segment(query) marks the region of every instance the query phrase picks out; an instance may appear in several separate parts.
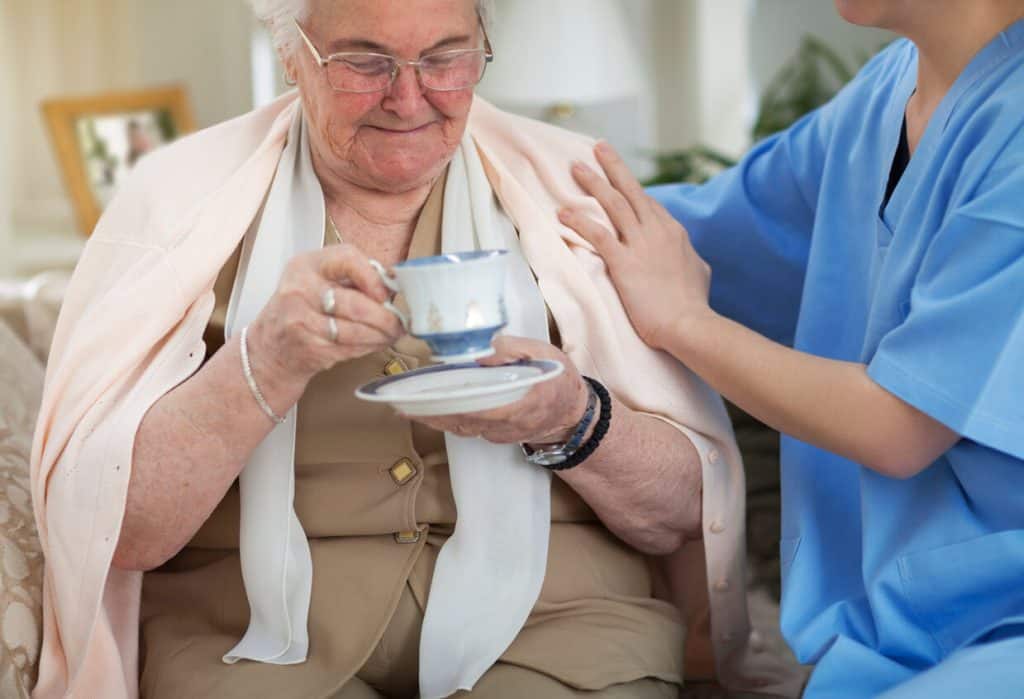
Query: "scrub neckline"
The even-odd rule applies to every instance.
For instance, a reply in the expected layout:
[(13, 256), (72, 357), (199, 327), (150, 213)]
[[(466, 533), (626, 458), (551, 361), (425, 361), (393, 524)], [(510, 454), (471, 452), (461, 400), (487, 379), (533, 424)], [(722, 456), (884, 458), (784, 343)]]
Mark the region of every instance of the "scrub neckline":
[[(997, 35), (974, 56), (958, 77), (933, 114), (900, 180), (887, 202), (883, 202), (889, 171), (883, 173), (879, 196), (880, 207), (878, 215), (891, 230), (895, 230), (903, 210), (909, 188), (904, 184), (913, 180), (925, 161), (930, 161), (960, 101), (976, 83), (1013, 55), (1024, 42), (1024, 17), (1009, 26)], [(886, 131), (887, 148), (890, 158), (886, 161), (890, 166), (895, 158), (909, 100), (916, 90), (917, 85), (919, 53), (916, 47), (908, 41), (913, 47), (911, 56), (890, 102), (883, 127)]]

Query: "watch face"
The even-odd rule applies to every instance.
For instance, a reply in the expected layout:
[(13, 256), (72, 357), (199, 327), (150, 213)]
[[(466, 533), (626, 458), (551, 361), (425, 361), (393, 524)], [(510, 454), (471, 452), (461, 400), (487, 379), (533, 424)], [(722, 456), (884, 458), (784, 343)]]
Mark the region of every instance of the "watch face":
[(561, 451), (546, 451), (544, 452), (536, 452), (528, 457), (528, 461), (536, 465), (543, 466), (552, 466), (560, 464), (567, 460), (567, 455)]

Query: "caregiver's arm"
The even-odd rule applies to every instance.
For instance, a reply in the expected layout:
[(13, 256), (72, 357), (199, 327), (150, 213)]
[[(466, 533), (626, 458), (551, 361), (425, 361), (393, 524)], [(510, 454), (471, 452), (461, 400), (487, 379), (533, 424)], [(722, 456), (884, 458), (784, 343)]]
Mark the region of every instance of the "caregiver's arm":
[[(577, 467), (556, 473), (585, 500), (610, 531), (635, 548), (647, 554), (660, 555), (673, 552), (687, 539), (700, 537), (701, 522), (702, 476), (700, 459), (693, 444), (679, 430), (658, 419), (631, 410), (614, 398), (609, 429), (593, 454)], [(432, 427), (466, 437), (480, 436), (494, 443), (565, 443), (585, 412), (589, 388), (566, 355), (550, 344), (524, 338), (500, 337), (495, 341), (496, 353), (480, 363), (495, 365), (532, 357), (560, 360), (567, 368), (561, 376), (533, 387), (525, 398), (509, 406), (474, 414), (414, 418)]]
[(692, 248), (686, 230), (644, 192), (618, 156), (604, 143), (595, 152), (611, 183), (584, 166), (573, 167), (577, 180), (607, 211), (620, 236), (616, 236), (592, 220), (570, 211), (561, 212), (562, 220), (590, 242), (605, 261), (638, 333), (652, 346), (672, 353), (732, 402), (779, 431), (852, 460), (885, 475), (904, 479), (920, 472), (959, 440), (957, 433), (883, 389), (867, 375), (866, 365), (820, 358), (785, 347), (713, 312), (708, 304), (708, 288), (711, 271)]
[[(220, 502), (251, 454), (275, 425), (253, 397), (242, 370), (240, 343), (237, 337), (227, 342), (197, 373), (154, 403), (145, 415), (136, 433), (125, 514), (113, 564), (122, 569), (145, 570), (160, 566), (187, 543)], [(312, 376), (336, 363), (389, 346), (403, 333), (397, 319), (379, 303), (389, 294), (364, 256), (350, 245), (336, 245), (297, 258), (290, 263), (275, 294), (249, 329), (248, 342), (252, 372), (263, 396), (276, 414), (283, 415), (298, 401)], [(335, 290), (338, 342), (332, 342), (327, 338), (328, 320), (320, 308), (320, 294), (329, 286)], [(350, 280), (353, 288), (340, 288), (330, 280)]]

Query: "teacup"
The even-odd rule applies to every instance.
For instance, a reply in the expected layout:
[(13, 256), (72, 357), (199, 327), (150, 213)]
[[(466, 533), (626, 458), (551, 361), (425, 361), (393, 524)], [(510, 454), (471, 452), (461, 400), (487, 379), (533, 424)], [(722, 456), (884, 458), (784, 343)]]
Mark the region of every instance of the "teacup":
[(408, 317), (389, 303), (387, 307), (398, 316), (409, 333), (427, 343), (432, 353), (432, 360), (448, 363), (473, 360), (493, 354), (492, 339), (507, 323), (504, 287), (506, 249), (448, 253), (431, 257), (411, 259), (393, 266), (394, 278), (390, 277), (379, 262), (371, 261), (386, 285), (393, 291), (403, 293), (409, 308)]

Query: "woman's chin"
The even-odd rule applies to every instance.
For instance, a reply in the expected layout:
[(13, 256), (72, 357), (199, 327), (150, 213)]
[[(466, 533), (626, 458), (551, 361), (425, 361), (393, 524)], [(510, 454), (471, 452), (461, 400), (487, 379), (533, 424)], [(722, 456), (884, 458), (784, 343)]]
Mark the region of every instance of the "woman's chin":
[(348, 150), (348, 170), (365, 183), (372, 183), (375, 189), (388, 192), (403, 192), (432, 183), (444, 170), (451, 158), (455, 149), (448, 140), (438, 124), (431, 124), (409, 132), (398, 132), (368, 127), (361, 128), (357, 134), (353, 148)]
[(449, 159), (433, 158), (428, 161), (406, 162), (376, 162), (373, 167), (367, 168), (363, 171), (370, 174), (376, 188), (387, 192), (398, 193), (407, 191), (430, 184), (444, 171)]
[(374, 188), (391, 193), (400, 193), (431, 184), (444, 170), (444, 164), (433, 163), (428, 167), (385, 167), (372, 169), (372, 178)]
[(884, 8), (879, 6), (877, 0), (836, 0), (835, 3), (838, 14), (847, 22), (858, 26), (875, 27), (880, 25)]

